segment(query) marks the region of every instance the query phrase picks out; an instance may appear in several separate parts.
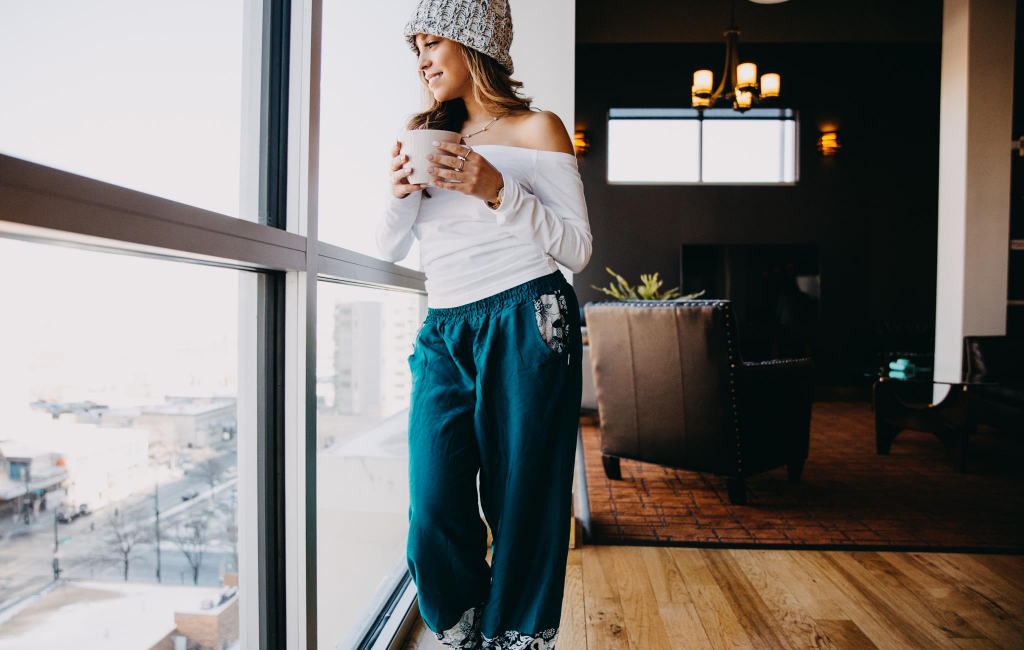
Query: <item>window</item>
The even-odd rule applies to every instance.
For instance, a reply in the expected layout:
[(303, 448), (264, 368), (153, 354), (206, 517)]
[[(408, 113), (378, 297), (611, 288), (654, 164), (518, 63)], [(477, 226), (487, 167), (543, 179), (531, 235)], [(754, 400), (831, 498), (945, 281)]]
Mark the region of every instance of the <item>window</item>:
[[(377, 218), (390, 196), (388, 169), (390, 150), (407, 120), (423, 102), (415, 57), (401, 35), (402, 22), (396, 23), (395, 3), (377, 3), (325, 2), (323, 6), (319, 212), (320, 240), (377, 258), (374, 232)], [(414, 240), (408, 256), (396, 264), (412, 269), (420, 269), (418, 240)], [(351, 13), (357, 5), (360, 27), (352, 30)]]
[(607, 179), (609, 183), (636, 184), (794, 184), (797, 179), (796, 117), (791, 109), (754, 108), (742, 113), (728, 109), (705, 109), (702, 114), (695, 109), (614, 109), (609, 110)]
[(0, 22), (0, 78), (4, 99), (0, 104), (0, 153), (196, 206), (232, 217), (239, 217), (239, 153), (242, 122), (243, 44), (243, 2), (105, 0), (101, 2), (57, 0), (48, 2), (4, 2)]
[(205, 639), (208, 647), (238, 647), (240, 592), (239, 510), (246, 493), (239, 494), (238, 440), (255, 436), (252, 427), (238, 427), (238, 271), (0, 239), (0, 277), (20, 279), (0, 286), (0, 298), (11, 317), (0, 329), (0, 457), (12, 468), (0, 481), (0, 524), (5, 532), (0, 602), (25, 602), (5, 619), (0, 645), (23, 648), (95, 647), (106, 646), (149, 648), (166, 638)]
[(318, 601), (318, 643), (325, 648), (352, 648), (371, 627), (380, 608), (407, 573), (405, 551), (408, 529), (409, 498), (407, 430), (411, 375), (407, 358), (411, 354), (414, 337), (426, 314), (425, 298), (421, 294), (378, 290), (329, 282), (318, 283), (317, 489)]

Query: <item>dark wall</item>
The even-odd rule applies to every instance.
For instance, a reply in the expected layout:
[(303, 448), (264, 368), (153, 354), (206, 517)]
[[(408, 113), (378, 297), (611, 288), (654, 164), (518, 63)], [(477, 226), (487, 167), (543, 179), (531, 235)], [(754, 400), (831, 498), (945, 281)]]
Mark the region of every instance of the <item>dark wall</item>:
[(791, 0), (778, 4), (758, 4), (744, 0), (644, 0), (628, 3), (617, 0), (587, 0), (577, 3), (576, 43), (722, 43), (722, 31), (729, 24), (730, 8), (734, 6), (736, 25), (741, 28), (741, 42), (784, 43), (940, 43), (943, 0)]
[[(940, 47), (934, 44), (740, 44), (741, 60), (757, 62), (759, 72), (780, 72), (782, 101), (798, 110), (799, 181), (796, 186), (615, 186), (606, 184), (607, 115), (610, 107), (687, 107), (693, 70), (704, 68), (714, 71), (716, 85), (722, 73), (724, 44), (581, 44), (577, 46), (576, 128), (586, 130), (592, 149), (579, 159), (595, 247), (589, 266), (573, 280), (581, 304), (608, 298), (590, 285), (606, 286), (614, 279), (604, 270), (606, 266), (638, 285), (640, 274), (658, 272), (665, 289), (679, 285), (679, 247), (685, 243), (720, 244), (813, 243), (821, 247), (821, 326), (816, 363), (819, 385), (856, 385), (864, 382), (857, 370), (870, 350), (892, 348), (883, 332), (894, 329), (929, 330), (934, 324), (937, 230), (939, 81)], [(816, 149), (818, 134), (837, 129), (842, 147), (837, 157), (823, 158)], [(922, 345), (920, 339), (899, 345)]]

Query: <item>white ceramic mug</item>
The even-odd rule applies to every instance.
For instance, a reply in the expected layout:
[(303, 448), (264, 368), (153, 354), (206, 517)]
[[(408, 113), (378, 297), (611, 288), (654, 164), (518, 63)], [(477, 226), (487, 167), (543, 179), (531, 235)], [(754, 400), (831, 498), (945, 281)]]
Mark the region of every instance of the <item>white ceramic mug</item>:
[(410, 184), (425, 184), (442, 177), (425, 171), (428, 166), (437, 165), (436, 161), (426, 160), (427, 153), (453, 155), (431, 144), (434, 140), (455, 143), (461, 142), (461, 133), (453, 131), (429, 129), (417, 129), (401, 131), (398, 138), (401, 144), (400, 155), (407, 155), (408, 159), (405, 165), (411, 167), (412, 171), (406, 178)]

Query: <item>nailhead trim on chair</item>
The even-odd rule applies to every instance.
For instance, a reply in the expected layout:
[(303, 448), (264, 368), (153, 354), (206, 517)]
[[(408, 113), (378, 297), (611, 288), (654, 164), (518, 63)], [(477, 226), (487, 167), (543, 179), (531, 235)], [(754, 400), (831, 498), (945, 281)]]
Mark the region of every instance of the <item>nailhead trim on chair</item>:
[(723, 310), (726, 321), (727, 346), (730, 363), (730, 382), (731, 386), (734, 427), (736, 434), (737, 462), (737, 474), (742, 476), (742, 448), (740, 436), (740, 431), (738, 419), (738, 407), (736, 401), (734, 363), (735, 358), (731, 343), (730, 318), (730, 305), (720, 302), (716, 304), (716, 309)]

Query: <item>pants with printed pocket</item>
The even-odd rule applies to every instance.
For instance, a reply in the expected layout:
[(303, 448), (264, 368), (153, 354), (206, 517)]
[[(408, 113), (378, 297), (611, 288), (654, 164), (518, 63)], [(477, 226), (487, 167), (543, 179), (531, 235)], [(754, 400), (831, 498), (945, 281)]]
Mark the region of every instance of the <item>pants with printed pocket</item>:
[[(580, 318), (577, 296), (560, 269), (477, 301), (452, 308), (429, 308), (409, 358), (412, 380), (409, 432), (410, 501), (407, 563), (416, 585), (421, 616), (443, 646), (454, 648), (492, 650), (554, 650), (559, 626), (571, 521), (571, 492), (582, 386)], [(487, 564), (487, 529), (480, 515), (481, 508), (492, 533), (491, 562)]]

